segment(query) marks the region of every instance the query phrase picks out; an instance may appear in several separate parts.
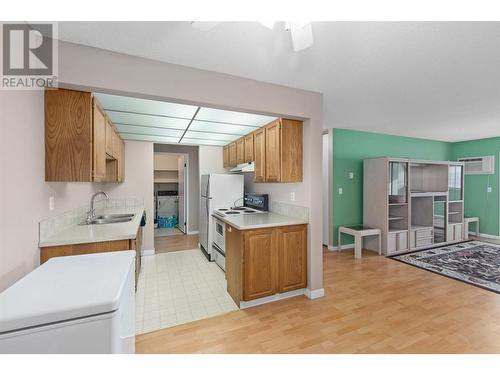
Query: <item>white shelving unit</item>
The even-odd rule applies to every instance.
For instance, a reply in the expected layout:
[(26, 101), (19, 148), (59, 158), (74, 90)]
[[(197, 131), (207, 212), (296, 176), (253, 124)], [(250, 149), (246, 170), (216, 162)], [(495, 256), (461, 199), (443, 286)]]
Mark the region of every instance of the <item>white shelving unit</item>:
[[(386, 256), (456, 242), (463, 241), (463, 222), (464, 212), (463, 189), (463, 163), (458, 162), (413, 160), (388, 157), (384, 158), (368, 159), (364, 161), (364, 214), (363, 225), (380, 228), (382, 232), (382, 251)], [(368, 238), (364, 247), (376, 251), (378, 244)]]

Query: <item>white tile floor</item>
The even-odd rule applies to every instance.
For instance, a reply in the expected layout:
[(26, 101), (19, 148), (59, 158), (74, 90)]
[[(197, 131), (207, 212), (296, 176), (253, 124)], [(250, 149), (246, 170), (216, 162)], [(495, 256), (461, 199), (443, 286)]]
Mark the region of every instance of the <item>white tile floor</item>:
[(157, 237), (167, 236), (174, 235), (183, 235), (184, 233), (177, 228), (155, 228), (154, 231), (154, 236)]
[(136, 334), (144, 333), (185, 323), (239, 309), (226, 290), (225, 274), (216, 264), (207, 260), (198, 249), (158, 254), (144, 257), (136, 295)]

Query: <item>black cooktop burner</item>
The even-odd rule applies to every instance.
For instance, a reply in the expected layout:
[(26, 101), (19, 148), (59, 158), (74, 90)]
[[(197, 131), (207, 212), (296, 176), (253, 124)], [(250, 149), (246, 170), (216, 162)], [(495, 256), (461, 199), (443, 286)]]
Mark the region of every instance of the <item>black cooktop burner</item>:
[(256, 211), (245, 209), (247, 210), (245, 210), (242, 212), (249, 213), (253, 213)]
[(228, 211), (224, 213), (228, 214), (240, 214), (240, 212), (236, 211)]
[(218, 209), (218, 211), (227, 211), (229, 210), (224, 208), (222, 209)]
[(244, 211), (247, 209), (244, 207), (233, 207), (230, 209), (240, 211)]

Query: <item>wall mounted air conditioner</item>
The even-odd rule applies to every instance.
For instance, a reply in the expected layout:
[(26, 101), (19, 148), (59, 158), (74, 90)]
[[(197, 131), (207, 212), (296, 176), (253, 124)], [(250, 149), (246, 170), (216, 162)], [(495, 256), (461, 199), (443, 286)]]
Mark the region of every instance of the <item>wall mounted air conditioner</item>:
[(495, 156), (482, 156), (484, 157), (479, 157), (459, 158), (458, 161), (464, 162), (465, 166), (465, 174), (472, 175), (477, 174), (475, 175), (482, 174), (494, 174), (495, 166)]

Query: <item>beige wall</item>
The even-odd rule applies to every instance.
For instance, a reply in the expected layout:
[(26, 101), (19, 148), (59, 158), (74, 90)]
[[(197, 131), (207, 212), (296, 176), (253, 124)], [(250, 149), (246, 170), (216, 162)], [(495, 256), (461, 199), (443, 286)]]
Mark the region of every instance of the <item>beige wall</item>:
[[(304, 182), (300, 184), (254, 184), (255, 191), (270, 192), (272, 199), (290, 203), (290, 192), (296, 192), (296, 203), (310, 207), (311, 213), (308, 244), (308, 289), (319, 290), (323, 284), (321, 235), (322, 231), (321, 166), (322, 98), (321, 94), (237, 77), (164, 63), (83, 46), (59, 42), (59, 80), (62, 87), (67, 87), (157, 99), (294, 118), (306, 120), (304, 130)], [(2, 241), (0, 268), (0, 288), (8, 285), (35, 267), (37, 263), (37, 231), (36, 224), (41, 218), (54, 214), (48, 211), (48, 197), (57, 190), (56, 207), (75, 206), (87, 201), (91, 193), (100, 187), (92, 184), (65, 184), (54, 188), (43, 182), (43, 97), (37, 93), (25, 92), (21, 93), (3, 92), (0, 96), (0, 125), (2, 129), (2, 145), (7, 144), (0, 150), (2, 165), (2, 195), (1, 199)], [(12, 222), (6, 213), (14, 215)]]
[(135, 96), (145, 98), (169, 100), (177, 102), (280, 116), (305, 120), (304, 133), (304, 182), (300, 184), (255, 184), (254, 190), (269, 192), (275, 200), (290, 202), (290, 192), (296, 192), (296, 204), (302, 204), (310, 208), (310, 220), (308, 242), (308, 289), (313, 290), (321, 289), (323, 284), (322, 247), (322, 136), (322, 95), (318, 93), (281, 86), (233, 76), (165, 63), (64, 42), (59, 42), (59, 79), (63, 86), (84, 89)]
[[(0, 291), (4, 289), (39, 265), (38, 230), (38, 222), (42, 219), (88, 204), (92, 194), (103, 189), (115, 198), (130, 197), (144, 199), (148, 218), (153, 218), (152, 202), (145, 199), (152, 196), (152, 175), (153, 171), (152, 144), (145, 142), (126, 142), (126, 159), (125, 182), (121, 184), (67, 183), (45, 182), (44, 171), (44, 125), (43, 92), (34, 92), (30, 91), (14, 92), (0, 91), (0, 173), (1, 177), (0, 192)], [(144, 249), (154, 249), (152, 220), (145, 229)], [(55, 197), (55, 211), (49, 210), (49, 197)], [(147, 164), (151, 168), (143, 168)]]
[(199, 172), (200, 176), (204, 174), (215, 173), (227, 173), (223, 166), (223, 148), (215, 146), (205, 146), (199, 145)]
[(154, 250), (154, 225), (153, 192), (154, 188), (153, 183), (153, 145), (151, 142), (129, 141), (125, 141), (125, 179), (123, 183), (110, 183), (104, 184), (104, 190), (108, 193), (111, 198), (124, 198), (129, 197), (138, 198), (143, 200), (146, 213), (146, 224), (143, 234), (143, 250)]

